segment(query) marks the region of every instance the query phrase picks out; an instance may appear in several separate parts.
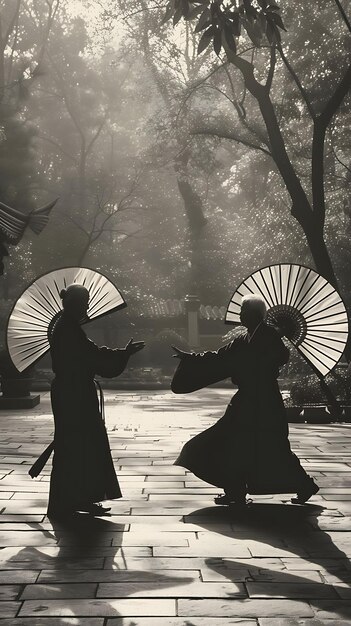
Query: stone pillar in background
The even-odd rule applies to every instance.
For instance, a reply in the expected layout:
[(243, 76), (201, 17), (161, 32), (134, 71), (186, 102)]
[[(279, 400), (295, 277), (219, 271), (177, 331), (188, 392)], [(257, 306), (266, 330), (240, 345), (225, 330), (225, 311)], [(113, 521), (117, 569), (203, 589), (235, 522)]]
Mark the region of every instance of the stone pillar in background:
[(188, 343), (192, 349), (197, 350), (200, 348), (199, 330), (199, 314), (200, 300), (198, 296), (192, 295), (187, 295), (184, 300), (187, 315), (188, 323)]

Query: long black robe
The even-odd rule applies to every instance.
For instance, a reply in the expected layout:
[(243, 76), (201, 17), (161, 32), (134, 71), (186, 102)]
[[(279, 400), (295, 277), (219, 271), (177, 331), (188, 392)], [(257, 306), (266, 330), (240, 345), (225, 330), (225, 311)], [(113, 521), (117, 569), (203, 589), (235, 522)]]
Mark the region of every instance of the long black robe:
[(105, 426), (101, 416), (94, 378), (96, 374), (108, 377), (118, 376), (125, 369), (129, 356), (125, 350), (114, 350), (103, 347), (99, 347), (87, 338), (79, 323), (64, 313), (55, 326), (50, 343), (53, 370), (55, 374), (51, 389), (51, 399), (55, 425), (53, 466), (51, 475), (48, 514), (68, 512), (82, 508), (90, 503), (121, 497), (121, 492), (114, 468)]
[(217, 351), (191, 355), (181, 361), (173, 378), (172, 389), (175, 393), (187, 393), (229, 377), (238, 385), (238, 391), (231, 400), (223, 417), (214, 425), (186, 443), (175, 463), (188, 469), (202, 479), (229, 492), (244, 488), (251, 494), (296, 492), (310, 479), (291, 450), (288, 437), (288, 424), (284, 406), (277, 382), (279, 367), (288, 362), (289, 352), (275, 330), (263, 323), (257, 329), (250, 341), (246, 330), (242, 329), (232, 342)]

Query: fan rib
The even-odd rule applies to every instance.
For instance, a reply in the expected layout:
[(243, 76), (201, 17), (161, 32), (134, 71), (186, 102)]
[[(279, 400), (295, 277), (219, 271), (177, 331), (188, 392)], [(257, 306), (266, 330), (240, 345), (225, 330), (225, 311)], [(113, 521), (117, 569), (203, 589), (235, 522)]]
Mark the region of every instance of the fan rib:
[(299, 267), (297, 272), (296, 273), (294, 281), (292, 288), (290, 292), (289, 302), (287, 302), (288, 307), (289, 306), (292, 306), (292, 300), (295, 290), (297, 286), (298, 279), (300, 271), (301, 268)]
[(103, 288), (103, 286), (97, 287), (95, 290), (95, 285), (89, 290), (93, 292), (90, 298), (90, 304), (91, 306), (94, 301), (94, 300), (101, 292)]
[[(315, 337), (322, 339), (324, 339), (325, 338), (321, 335), (317, 334), (312, 330), (308, 330), (308, 332), (306, 336), (307, 337), (310, 335), (312, 335), (313, 339)], [(345, 346), (345, 341), (338, 339), (333, 338), (329, 340), (331, 340), (334, 342), (340, 343), (341, 344)], [(334, 332), (336, 332), (335, 330)]]
[(305, 338), (304, 342), (304, 345), (307, 344), (311, 346), (312, 347), (316, 344), (320, 346), (324, 347), (335, 352), (339, 355), (342, 354), (343, 350), (338, 349), (326, 344), (324, 344), (315, 340)]
[[(325, 285), (325, 284), (311, 294), (309, 298), (307, 298), (306, 302), (303, 303), (303, 301), (306, 296), (310, 290), (314, 285), (311, 285), (311, 287), (305, 293), (302, 299), (297, 306), (297, 308), (301, 311), (303, 310), (305, 306), (311, 303), (315, 297), (325, 289), (328, 285)], [(334, 290), (332, 290), (327, 293), (326, 297), (330, 297), (332, 295), (333, 291)], [(312, 307), (316, 305), (311, 305)], [(316, 280), (314, 284), (317, 282)], [(318, 275), (317, 278), (319, 278)]]
[[(323, 357), (323, 359), (329, 360), (332, 364), (336, 364), (336, 360), (332, 357), (326, 354), (326, 353), (312, 345), (307, 345), (307, 347), (304, 343), (303, 346), (299, 346), (302, 347), (306, 350), (310, 350), (311, 354), (314, 354), (315, 358), (319, 358), (316, 353), (317, 353)], [(325, 361), (321, 361), (324, 365), (325, 367), (326, 365)]]
[[(47, 288), (50, 294), (54, 299), (54, 301), (56, 305), (56, 308), (54, 305), (43, 291), (41, 291), (41, 295), (44, 300), (51, 309), (54, 314), (56, 314), (61, 307), (61, 305), (57, 304), (55, 297), (51, 290), (49, 285), (47, 285)], [(57, 309), (58, 306), (58, 311)]]
[[(38, 313), (34, 307), (28, 303), (27, 307), (33, 310), (36, 315), (32, 314), (33, 313), (26, 312), (26, 317), (28, 317), (34, 320), (37, 326), (39, 323), (38, 317)], [(41, 321), (43, 325), (44, 324), (49, 322), (51, 318), (47, 315), (44, 315), (41, 311), (42, 317)], [(16, 313), (16, 309), (14, 309), (14, 313)], [(21, 324), (23, 321), (25, 320), (21, 320)]]
[[(41, 311), (40, 311), (43, 316), (45, 312), (42, 310), (43, 304), (41, 301), (37, 299), (38, 297), (33, 294), (30, 294), (33, 301), (40, 307)], [(47, 299), (40, 291), (38, 296), (42, 297), (45, 302), (46, 302), (53, 313), (54, 314), (57, 312), (52, 305)], [(49, 311), (45, 311), (46, 315), (50, 315)], [(34, 306), (32, 308), (35, 310)]]
[[(21, 319), (16, 314), (16, 318), (10, 320), (9, 328), (21, 330), (25, 330), (26, 327), (29, 328), (45, 329), (47, 326), (48, 320), (43, 319), (39, 320), (29, 313), (25, 316), (31, 318), (30, 321)], [(32, 318), (34, 321), (33, 323)]]
[(40, 336), (42, 337), (37, 337), (33, 338), (25, 337), (22, 339), (15, 342), (14, 346), (18, 348), (19, 347), (28, 346), (29, 344), (34, 345), (45, 342), (45, 344), (47, 340), (45, 336)]
[[(89, 314), (91, 315), (97, 307), (99, 307), (104, 300), (106, 300), (106, 296), (107, 298), (109, 294), (103, 293), (97, 302), (96, 301), (92, 307), (89, 306)], [(104, 304), (103, 306), (105, 306)]]
[(57, 295), (59, 296), (61, 290), (60, 289), (56, 281), (54, 281), (55, 286), (56, 290), (56, 295), (54, 292), (48, 285), (48, 289), (54, 300), (57, 306), (57, 307), (59, 311), (62, 307), (62, 302), (61, 297), (58, 301)]
[[(319, 300), (313, 304), (306, 310), (304, 312), (304, 307), (309, 303), (305, 303), (305, 305), (300, 309), (304, 316), (309, 310), (310, 310), (319, 305), (326, 299), (330, 297), (333, 293), (333, 291), (330, 291)], [(343, 304), (343, 303), (341, 299), (338, 300)]]
[[(266, 296), (263, 291), (259, 285), (256, 280), (255, 275), (254, 276), (253, 274), (252, 279), (257, 287), (257, 288), (259, 291), (265, 302), (269, 305), (269, 303)], [(268, 293), (268, 290), (267, 291)]]
[[(299, 310), (302, 303), (313, 288), (316, 283), (320, 277), (317, 274), (313, 279), (311, 284), (310, 284), (305, 292), (303, 292), (303, 288), (304, 288), (308, 279), (311, 275), (312, 274), (312, 270), (310, 270), (306, 277), (305, 281), (304, 281), (300, 291), (294, 302), (294, 307), (298, 309)], [(308, 303), (314, 296), (313, 294), (308, 300)]]
[(286, 290), (285, 303), (287, 306), (287, 302), (289, 290), (289, 286), (291, 277), (292, 269), (292, 265), (289, 266), (289, 271), (286, 286)]
[(46, 352), (47, 350), (46, 344), (42, 346), (40, 346), (36, 349), (30, 348), (24, 349), (17, 352), (17, 355), (24, 355), (29, 352), (31, 357), (32, 356), (35, 357), (38, 353), (39, 352), (44, 349)]
[[(299, 348), (301, 351), (303, 350), (307, 352), (309, 354), (322, 365), (324, 369), (330, 369), (328, 365), (327, 367), (326, 365), (327, 364), (318, 357), (307, 347), (303, 345), (300, 345)], [(331, 359), (322, 353), (321, 353), (323, 357), (324, 357), (329, 360), (334, 364), (336, 363)]]
[(276, 304), (279, 304), (279, 300), (278, 299), (276, 290), (275, 283), (273, 279), (272, 270), (270, 265), (269, 267), (269, 272), (273, 288), (275, 298), (276, 302)]
[(282, 283), (281, 266), (280, 264), (279, 267), (279, 278), (280, 296), (280, 301), (283, 305), (283, 298)]
[[(314, 321), (310, 322), (308, 327), (311, 328), (315, 328), (317, 324), (317, 326), (323, 326), (321, 327), (328, 326), (337, 326), (342, 324), (343, 326), (345, 323), (345, 321), (333, 322), (328, 322), (324, 323), (323, 318), (322, 318), (318, 320), (312, 320)], [(321, 321), (323, 321), (322, 325), (321, 322)]]
[[(298, 289), (297, 293), (293, 302), (291, 302), (291, 306), (295, 307), (295, 304), (298, 299), (300, 296), (302, 290), (311, 272), (311, 270), (310, 269), (302, 280), (302, 282), (299, 288)], [(298, 276), (301, 273), (301, 269), (303, 268), (300, 267), (298, 272)]]
[[(342, 301), (338, 301), (330, 305), (324, 309), (323, 309), (322, 313), (323, 313), (337, 306), (343, 305)], [(309, 320), (317, 315), (321, 313), (321, 311), (320, 310), (313, 313), (310, 315), (305, 317), (306, 320)], [(344, 306), (342, 310), (335, 313), (332, 315), (345, 315), (346, 311)], [(325, 318), (330, 317), (328, 314)]]
[[(250, 287), (245, 283), (241, 283), (243, 284), (239, 287), (244, 287), (252, 294), (254, 294), (254, 293)], [(243, 294), (240, 290), (240, 288), (237, 291), (237, 292), (240, 296), (242, 299), (245, 295), (249, 295), (245, 293)]]
[[(271, 303), (270, 306), (274, 306), (274, 302), (271, 296), (266, 279), (263, 272), (260, 272), (261, 277), (264, 284), (266, 288), (267, 294), (269, 298)], [(268, 302), (266, 295), (265, 298), (269, 305), (269, 300)]]

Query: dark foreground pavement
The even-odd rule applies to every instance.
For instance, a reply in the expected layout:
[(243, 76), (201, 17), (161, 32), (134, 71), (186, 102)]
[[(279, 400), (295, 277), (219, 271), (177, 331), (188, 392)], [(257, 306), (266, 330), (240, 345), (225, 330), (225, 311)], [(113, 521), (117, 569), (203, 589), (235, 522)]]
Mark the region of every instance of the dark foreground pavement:
[(233, 625), (248, 626), (347, 625), (351, 620), (351, 425), (296, 425), (290, 428), (292, 445), (309, 473), (315, 476), (322, 490), (305, 506), (290, 505), (290, 495), (257, 497), (245, 513), (213, 505), (213, 497), (219, 491), (172, 464), (183, 442), (220, 416), (231, 392), (209, 390), (184, 397), (163, 393), (107, 393), (107, 422), (112, 452), (124, 495), (123, 499), (112, 503), (112, 516), (95, 519), (83, 516), (68, 525), (53, 524), (45, 517), (50, 466), (36, 481), (28, 477), (28, 467), (51, 439), (53, 427), (48, 394), (43, 394), (41, 406), (31, 412), (0, 412), (0, 626), (206, 626)]

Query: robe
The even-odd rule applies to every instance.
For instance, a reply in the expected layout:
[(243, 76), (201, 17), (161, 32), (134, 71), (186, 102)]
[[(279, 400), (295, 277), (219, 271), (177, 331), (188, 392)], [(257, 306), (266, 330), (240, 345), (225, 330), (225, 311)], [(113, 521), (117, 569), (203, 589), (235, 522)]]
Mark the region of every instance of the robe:
[(89, 340), (78, 322), (64, 312), (55, 326), (50, 342), (52, 365), (55, 375), (51, 389), (51, 399), (55, 425), (53, 466), (51, 475), (48, 514), (69, 512), (82, 509), (91, 503), (118, 498), (122, 496), (112, 459), (105, 425), (101, 415), (94, 377), (97, 374), (106, 377), (115, 377), (122, 373), (126, 366), (129, 356), (125, 350), (99, 347)]
[(188, 469), (204, 481), (224, 489), (227, 493), (241, 491), (253, 494), (296, 492), (310, 480), (295, 454), (290, 450), (288, 424), (282, 397), (277, 382), (280, 367), (288, 361), (289, 352), (275, 329), (261, 322), (251, 339), (243, 327), (233, 341), (217, 351), (191, 355), (181, 360), (172, 382), (172, 390), (176, 393), (187, 393), (229, 377), (238, 385), (238, 391), (232, 398), (223, 417), (215, 424), (186, 443), (174, 464)]

